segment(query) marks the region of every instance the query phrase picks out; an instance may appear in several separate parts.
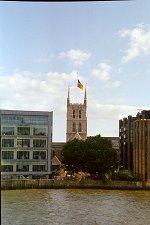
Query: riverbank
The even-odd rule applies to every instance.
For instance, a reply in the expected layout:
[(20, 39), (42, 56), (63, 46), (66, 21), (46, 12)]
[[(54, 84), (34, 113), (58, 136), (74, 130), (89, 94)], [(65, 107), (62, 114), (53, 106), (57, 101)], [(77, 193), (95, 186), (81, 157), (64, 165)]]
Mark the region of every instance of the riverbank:
[(32, 180), (1, 180), (1, 190), (7, 190), (26, 189), (67, 189), (71, 188), (86, 189), (101, 189), (128, 190), (150, 190), (150, 183), (148, 182), (143, 182), (137, 181), (139, 182), (127, 181), (110, 181), (107, 183), (103, 183), (102, 181), (96, 180), (83, 180), (79, 181), (67, 180), (44, 179), (34, 179), (36, 180), (30, 179)]

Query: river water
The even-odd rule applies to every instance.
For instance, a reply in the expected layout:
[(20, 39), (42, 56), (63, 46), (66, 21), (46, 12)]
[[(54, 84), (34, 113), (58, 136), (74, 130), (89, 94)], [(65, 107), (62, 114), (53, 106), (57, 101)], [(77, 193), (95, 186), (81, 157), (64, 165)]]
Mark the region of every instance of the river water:
[(77, 189), (51, 189), (47, 190), (42, 189), (38, 190), (17, 190), (1, 191), (1, 224), (4, 225), (70, 225), (150, 225), (150, 191), (142, 191), (140, 190), (136, 191), (102, 190), (97, 190), (87, 189), (89, 190)]

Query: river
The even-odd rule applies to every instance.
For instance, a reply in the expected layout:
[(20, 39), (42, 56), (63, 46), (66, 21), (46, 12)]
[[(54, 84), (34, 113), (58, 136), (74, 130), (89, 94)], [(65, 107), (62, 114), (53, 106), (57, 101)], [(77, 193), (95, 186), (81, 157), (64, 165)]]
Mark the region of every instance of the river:
[(145, 191), (141, 190), (135, 191), (103, 190), (83, 189), (53, 189), (45, 190), (43, 189), (37, 190), (17, 190), (1, 191), (1, 224), (4, 225), (70, 225), (150, 225), (150, 191)]

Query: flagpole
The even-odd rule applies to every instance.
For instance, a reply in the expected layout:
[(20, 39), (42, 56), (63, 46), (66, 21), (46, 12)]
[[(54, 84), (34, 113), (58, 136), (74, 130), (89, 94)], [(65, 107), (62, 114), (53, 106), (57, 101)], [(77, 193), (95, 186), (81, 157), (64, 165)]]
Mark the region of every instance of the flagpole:
[[(76, 105), (77, 103), (77, 93), (78, 87), (76, 85)], [(78, 74), (79, 76), (78, 71), (76, 71), (77, 75), (77, 80), (78, 78)]]

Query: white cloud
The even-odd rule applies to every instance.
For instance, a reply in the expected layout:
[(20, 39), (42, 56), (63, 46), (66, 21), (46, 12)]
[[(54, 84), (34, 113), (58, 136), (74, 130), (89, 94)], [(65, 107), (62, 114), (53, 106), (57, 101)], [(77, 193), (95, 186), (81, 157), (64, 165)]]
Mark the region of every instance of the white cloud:
[(142, 23), (143, 24), (138, 24), (137, 26), (132, 29), (125, 29), (119, 32), (120, 37), (127, 38), (125, 37), (129, 38), (128, 48), (125, 52), (125, 54), (122, 59), (122, 62), (126, 63), (127, 62), (139, 56), (145, 55), (145, 56), (150, 54), (150, 26)]
[(74, 70), (70, 73), (59, 73), (55, 72), (41, 73), (38, 74), (27, 71), (18, 71), (10, 76), (6, 75), (0, 75), (0, 90), (1, 88), (0, 97), (1, 108), (13, 109), (17, 108), (21, 109), (38, 110), (52, 110), (53, 107), (59, 111), (61, 110), (61, 106), (59, 104), (62, 100), (64, 101), (66, 100), (66, 96), (67, 88), (66, 90), (67, 85), (77, 79), (77, 76)]
[(139, 108), (144, 109), (148, 109), (147, 107), (143, 106), (132, 106), (128, 105), (112, 104), (100, 104), (100, 103), (96, 101), (92, 101), (92, 103), (89, 103), (89, 116), (94, 118), (103, 120), (106, 119), (106, 120), (111, 119), (111, 120), (116, 119), (118, 120), (128, 116), (129, 115), (135, 116), (139, 110)]
[[(27, 71), (16, 71), (11, 76), (5, 75), (0, 75), (0, 98), (1, 108), (5, 109), (34, 110), (40, 110), (53, 111), (54, 113), (53, 141), (64, 141), (66, 133), (66, 109), (67, 87), (69, 83), (73, 84), (77, 79), (77, 74), (74, 70), (70, 73), (57, 73), (59, 72), (38, 73), (38, 74)], [(88, 135), (93, 135), (100, 134), (104, 136), (117, 136), (118, 124), (118, 120), (131, 114), (134, 116), (137, 112), (137, 108), (146, 108), (142, 106), (135, 106), (107, 104), (101, 104), (94, 99), (90, 99), (90, 92), (92, 91), (89, 86), (88, 91)], [(79, 94), (72, 86), (71, 91), (71, 102), (79, 102), (83, 103), (84, 93), (79, 90)], [(112, 129), (114, 130), (112, 134)]]
[[(53, 131), (53, 141), (64, 141), (66, 132), (66, 104), (67, 92), (68, 92), (67, 88), (69, 84), (76, 87), (78, 75), (75, 70), (69, 73), (47, 72), (49, 73), (35, 73), (28, 71), (16, 71), (10, 75), (0, 75), (0, 108), (3, 109), (34, 110), (53, 111), (53, 122), (54, 126)], [(81, 80), (85, 80), (81, 75), (80, 78)], [(83, 98), (83, 94), (80, 90), (80, 94)], [(71, 100), (73, 96), (71, 92)], [(76, 92), (76, 90), (73, 91)], [(76, 97), (73, 98), (76, 99)]]
[(103, 89), (110, 89), (119, 87), (121, 84), (122, 83), (118, 80), (113, 80), (111, 73), (112, 67), (111, 65), (105, 62), (104, 62), (97, 64), (97, 67), (92, 70), (91, 71), (91, 75), (99, 79), (100, 80), (101, 80), (105, 83), (102, 86)]
[(110, 79), (110, 75), (111, 65), (105, 62), (101, 62), (103, 63), (98, 64), (96, 68), (91, 71), (92, 76), (93, 76), (101, 80), (106, 81)]
[(91, 57), (91, 53), (86, 50), (82, 50), (84, 51), (77, 49), (72, 49), (66, 52), (60, 52), (58, 56), (60, 58), (68, 58), (73, 64), (74, 65), (82, 65), (85, 61)]
[(101, 104), (100, 105), (99, 100), (91, 100), (88, 105), (89, 105), (88, 110), (88, 124), (89, 130), (88, 135), (93, 135), (100, 134), (103, 136), (118, 136), (119, 134), (119, 119), (123, 119), (124, 117), (128, 117), (129, 115), (136, 116), (137, 113), (139, 108), (148, 110), (150, 108), (143, 106), (134, 106), (130, 105), (110, 104)]

